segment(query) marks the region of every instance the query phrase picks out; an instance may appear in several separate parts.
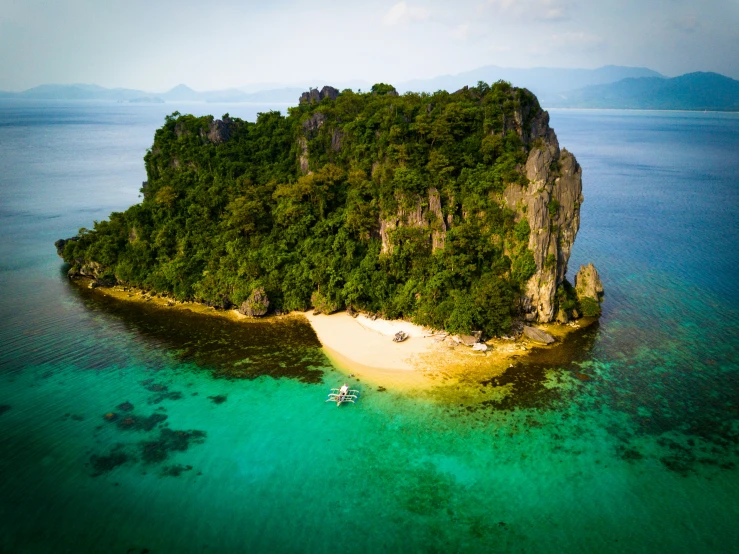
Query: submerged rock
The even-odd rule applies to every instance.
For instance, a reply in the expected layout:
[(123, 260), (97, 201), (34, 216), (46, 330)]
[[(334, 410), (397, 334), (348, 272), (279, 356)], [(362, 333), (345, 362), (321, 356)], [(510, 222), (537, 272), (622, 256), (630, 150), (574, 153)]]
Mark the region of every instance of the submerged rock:
[(179, 464), (174, 464), (176, 465), (166, 466), (161, 472), (161, 476), (167, 476), (176, 477), (180, 476), (183, 472), (192, 470), (194, 466)]
[(151, 441), (144, 441), (140, 444), (142, 461), (146, 464), (159, 463), (165, 461), (174, 452), (180, 452), (188, 450), (190, 444), (200, 444), (204, 442), (206, 435), (205, 431), (194, 430), (182, 431), (162, 428), (158, 439)]
[(524, 326), (523, 331), (525, 336), (533, 341), (545, 344), (550, 344), (556, 341), (551, 335), (540, 329), (528, 326)]
[(92, 455), (89, 459), (89, 464), (93, 469), (93, 477), (97, 477), (114, 469), (119, 466), (124, 464), (132, 458), (125, 452), (123, 444), (116, 444), (107, 455), (97, 456), (99, 455)]

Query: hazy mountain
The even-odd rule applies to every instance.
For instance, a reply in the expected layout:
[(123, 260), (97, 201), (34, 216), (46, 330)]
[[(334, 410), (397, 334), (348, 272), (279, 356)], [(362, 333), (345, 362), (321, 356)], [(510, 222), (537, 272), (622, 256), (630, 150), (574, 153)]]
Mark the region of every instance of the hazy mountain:
[[(739, 81), (714, 73), (693, 73), (669, 79), (650, 69), (615, 66), (607, 66), (596, 69), (536, 68), (527, 69), (487, 66), (469, 72), (401, 83), (395, 86), (401, 93), (409, 90), (432, 92), (442, 89), (452, 92), (466, 85), (474, 85), (479, 81), (491, 83), (501, 79), (512, 82), (515, 86), (526, 87), (538, 96), (541, 104), (546, 107), (633, 108), (647, 109), (739, 110)], [(0, 98), (19, 98), (73, 100), (147, 101), (192, 102), (273, 102), (297, 104), (299, 95), (310, 86), (293, 85), (249, 92), (239, 89), (200, 92), (181, 84), (164, 93), (155, 93), (123, 88), (108, 89), (97, 85), (74, 84), (70, 85), (41, 85), (22, 92), (0, 92)], [(315, 81), (318, 88), (328, 84), (341, 89), (346, 88), (369, 90), (370, 85), (364, 81), (334, 82)]]
[(561, 94), (555, 99), (546, 104), (551, 107), (640, 109), (679, 110), (706, 110), (739, 111), (739, 81), (719, 74), (707, 72), (695, 72), (672, 78), (648, 78), (626, 79), (613, 83), (587, 87)]
[(270, 90), (266, 90), (253, 93), (245, 94), (242, 101), (255, 102), (282, 102), (286, 103), (297, 104), (300, 96), (309, 87), (290, 87), (288, 88), (281, 88)]
[(166, 101), (203, 101), (202, 94), (194, 90), (183, 84), (179, 84), (167, 92), (157, 95)]
[(412, 91), (434, 92), (438, 90), (446, 90), (452, 92), (466, 86), (476, 85), (478, 81), (490, 83), (500, 80), (508, 81), (518, 87), (524, 87), (535, 93), (542, 104), (547, 104), (547, 100), (560, 93), (588, 86), (615, 82), (627, 78), (654, 77), (662, 77), (662, 75), (648, 68), (616, 66), (606, 66), (596, 69), (540, 68), (506, 68), (491, 65), (455, 75), (446, 75), (428, 79), (407, 81), (396, 86), (399, 92)]
[(150, 95), (146, 92), (139, 90), (121, 88), (109, 89), (97, 85), (81, 84), (61, 85), (45, 84), (17, 93), (4, 93), (3, 96), (21, 98), (58, 100), (62, 99), (69, 100), (116, 100), (125, 101)]
[(167, 92), (155, 93), (140, 90), (120, 88), (110, 89), (97, 85), (77, 84), (65, 85), (45, 84), (20, 92), (0, 92), (0, 98), (16, 98), (50, 100), (104, 100), (140, 103), (181, 102), (281, 102), (297, 104), (300, 94), (309, 87), (287, 87), (248, 93), (238, 89), (231, 89), (216, 91), (196, 91), (184, 84), (178, 85)]

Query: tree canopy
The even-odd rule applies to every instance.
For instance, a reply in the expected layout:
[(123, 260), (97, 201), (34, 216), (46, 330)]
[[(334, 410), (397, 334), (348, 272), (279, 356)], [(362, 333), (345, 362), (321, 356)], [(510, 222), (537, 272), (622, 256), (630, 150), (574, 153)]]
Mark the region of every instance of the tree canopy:
[(540, 108), (533, 94), (500, 81), (490, 86), (483, 83), (460, 91), (398, 95), (390, 85), (378, 84), (365, 94), (346, 90), (333, 99), (301, 103), (284, 116), (277, 112), (261, 113), (255, 123), (224, 116), (220, 119), (172, 113), (155, 133), (154, 143), (144, 158), (148, 179), (142, 188), (143, 202), (96, 224), (65, 245), (64, 259), (75, 267), (95, 260), (117, 281), (223, 307), (244, 302), (257, 287), (264, 287), (272, 309), (285, 311), (315, 308), (328, 312), (348, 307), (458, 332), (481, 330), (492, 336), (508, 329), (517, 296), (537, 268), (528, 246), (529, 230), (526, 220), (505, 207), (500, 195), (507, 186), (527, 185), (522, 168), (528, 156), (527, 127)]

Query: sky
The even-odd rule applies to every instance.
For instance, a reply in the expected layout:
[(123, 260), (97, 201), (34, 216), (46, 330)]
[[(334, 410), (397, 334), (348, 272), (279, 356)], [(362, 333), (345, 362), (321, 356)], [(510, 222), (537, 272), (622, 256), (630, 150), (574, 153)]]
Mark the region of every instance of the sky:
[(0, 0), (0, 90), (19, 91), (44, 83), (93, 83), (108, 87), (126, 87), (161, 93), (182, 82), (199, 91), (233, 88), (260, 88), (303, 83), (399, 82), (467, 71), (483, 66), (596, 68), (607, 64), (648, 67), (671, 77), (693, 71), (715, 71), (739, 80), (739, 0), (452, 0), (324, 1), (283, 0), (261, 1), (247, 0)]

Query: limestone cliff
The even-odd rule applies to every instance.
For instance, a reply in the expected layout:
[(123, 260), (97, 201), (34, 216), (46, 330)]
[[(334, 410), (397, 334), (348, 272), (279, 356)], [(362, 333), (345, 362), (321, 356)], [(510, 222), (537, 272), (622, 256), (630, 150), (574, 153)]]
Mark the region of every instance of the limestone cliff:
[(564, 281), (570, 255), (580, 224), (580, 206), (583, 201), (582, 190), (582, 171), (574, 156), (566, 150), (560, 150), (556, 135), (549, 125), (548, 112), (542, 111), (535, 118), (529, 135), (525, 137), (532, 146), (525, 167), (525, 173), (529, 183), (524, 188), (518, 184), (509, 185), (503, 195), (506, 205), (516, 213), (516, 219), (527, 218), (530, 229), (529, 248), (533, 252), (537, 270), (528, 282), (522, 301), (522, 308), (528, 319), (549, 322), (554, 320), (556, 313), (555, 296), (558, 286)]

